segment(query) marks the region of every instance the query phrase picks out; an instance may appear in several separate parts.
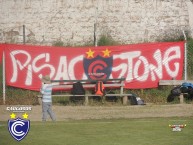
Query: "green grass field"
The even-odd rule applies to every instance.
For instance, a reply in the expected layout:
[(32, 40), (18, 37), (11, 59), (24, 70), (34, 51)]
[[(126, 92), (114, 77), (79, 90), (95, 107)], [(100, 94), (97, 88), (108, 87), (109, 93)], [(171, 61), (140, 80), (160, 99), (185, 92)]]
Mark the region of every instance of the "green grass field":
[[(53, 122), (45, 122), (47, 123), (39, 122), (31, 122), (30, 130), (28, 134), (24, 139), (19, 142), (12, 138), (8, 131), (7, 126), (7, 122), (0, 122), (0, 145), (193, 145), (193, 117), (184, 117), (182, 118), (163, 118), (129, 119), (122, 119), (100, 120), (84, 120)], [(174, 132), (169, 126), (169, 124), (184, 124), (188, 125), (179, 132)]]

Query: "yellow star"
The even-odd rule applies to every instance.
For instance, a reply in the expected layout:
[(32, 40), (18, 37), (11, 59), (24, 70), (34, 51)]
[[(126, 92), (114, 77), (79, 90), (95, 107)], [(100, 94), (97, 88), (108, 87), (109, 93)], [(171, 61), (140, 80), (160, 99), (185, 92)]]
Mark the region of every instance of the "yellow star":
[(13, 112), (10, 116), (11, 119), (15, 119), (16, 118), (16, 114), (14, 113)]
[(90, 48), (88, 52), (86, 52), (87, 56), (87, 58), (91, 57), (91, 58), (95, 57), (93, 56), (94, 52), (94, 50), (93, 52)]
[(28, 114), (26, 113), (22, 115), (23, 117), (23, 119), (28, 119)]
[(101, 52), (103, 52), (103, 57), (107, 56), (108, 58), (110, 55), (111, 51), (109, 51), (106, 47), (106, 50)]

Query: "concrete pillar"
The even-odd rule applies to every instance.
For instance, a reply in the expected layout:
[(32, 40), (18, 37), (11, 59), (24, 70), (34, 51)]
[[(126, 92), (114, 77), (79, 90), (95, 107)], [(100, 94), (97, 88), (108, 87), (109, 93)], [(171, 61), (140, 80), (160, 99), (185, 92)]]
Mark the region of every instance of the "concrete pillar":
[(180, 101), (180, 104), (183, 104), (184, 102), (184, 97), (182, 93), (179, 97)]
[(87, 106), (89, 103), (88, 95), (85, 95), (85, 104), (83, 105)]
[(123, 96), (123, 105), (127, 105), (128, 103), (128, 96)]

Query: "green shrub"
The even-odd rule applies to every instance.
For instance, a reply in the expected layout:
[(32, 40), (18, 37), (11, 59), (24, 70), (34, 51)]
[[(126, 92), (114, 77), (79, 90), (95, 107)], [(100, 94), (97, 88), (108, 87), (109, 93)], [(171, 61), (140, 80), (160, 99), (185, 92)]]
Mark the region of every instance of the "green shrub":
[(161, 42), (171, 42), (184, 41), (184, 39), (185, 39), (182, 31), (177, 29), (171, 29), (163, 31), (160, 35), (159, 33), (159, 36), (156, 41)]
[(64, 46), (64, 42), (60, 41), (56, 41), (51, 45), (54, 46)]
[(193, 39), (192, 38), (188, 38), (187, 41), (187, 69), (188, 73), (187, 71), (188, 75), (188, 79), (193, 79), (193, 56), (192, 58), (193, 50)]
[(97, 45), (100, 46), (109, 46), (112, 45), (110, 46), (114, 45), (118, 45), (119, 43), (113, 39), (110, 35), (102, 35), (99, 39)]

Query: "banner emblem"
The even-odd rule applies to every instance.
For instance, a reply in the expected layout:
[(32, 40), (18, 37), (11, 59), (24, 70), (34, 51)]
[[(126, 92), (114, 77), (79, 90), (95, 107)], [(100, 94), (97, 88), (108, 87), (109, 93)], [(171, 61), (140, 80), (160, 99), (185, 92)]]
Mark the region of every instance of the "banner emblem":
[(17, 119), (9, 120), (8, 121), (8, 127), (9, 131), (13, 138), (17, 140), (17, 141), (21, 141), (28, 133), (30, 128), (30, 120), (24, 120), (18, 117)]
[(83, 61), (85, 74), (87, 75), (88, 79), (94, 80), (107, 79), (108, 79), (112, 71), (113, 57), (105, 58), (102, 57), (98, 55), (94, 58), (90, 59), (84, 58)]

